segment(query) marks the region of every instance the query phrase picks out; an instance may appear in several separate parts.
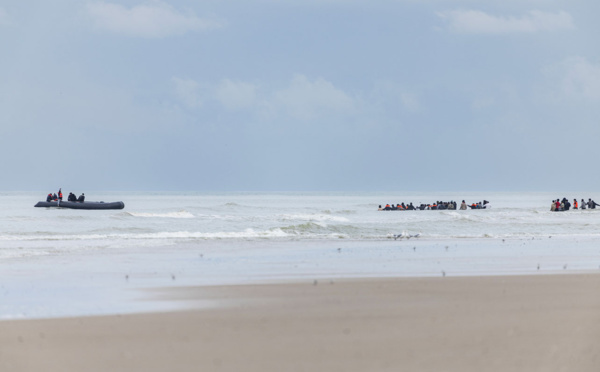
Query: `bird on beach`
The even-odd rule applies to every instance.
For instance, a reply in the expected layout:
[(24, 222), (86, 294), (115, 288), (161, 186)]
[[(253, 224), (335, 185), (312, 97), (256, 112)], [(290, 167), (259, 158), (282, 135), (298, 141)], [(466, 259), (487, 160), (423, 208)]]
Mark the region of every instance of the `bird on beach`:
[(393, 236), (394, 240), (401, 239), (403, 239), (405, 237), (404, 234), (400, 233), (402, 234), (394, 234)]
[(394, 240), (400, 239), (407, 238), (408, 241), (411, 238), (416, 238), (420, 237), (421, 234), (419, 233), (411, 235), (412, 234), (406, 234), (403, 233), (399, 234), (393, 234)]

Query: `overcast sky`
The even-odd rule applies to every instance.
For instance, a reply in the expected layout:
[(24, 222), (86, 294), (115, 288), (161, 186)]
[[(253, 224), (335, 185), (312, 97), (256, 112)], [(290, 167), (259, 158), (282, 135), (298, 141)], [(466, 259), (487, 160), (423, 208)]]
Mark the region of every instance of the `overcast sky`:
[(0, 0), (0, 122), (1, 190), (46, 190), (61, 186), (66, 190), (316, 191), (321, 190), (378, 191), (527, 191), (600, 191), (600, 29), (598, 1), (502, 0), (477, 1), (429, 0), (252, 0), (160, 1)]

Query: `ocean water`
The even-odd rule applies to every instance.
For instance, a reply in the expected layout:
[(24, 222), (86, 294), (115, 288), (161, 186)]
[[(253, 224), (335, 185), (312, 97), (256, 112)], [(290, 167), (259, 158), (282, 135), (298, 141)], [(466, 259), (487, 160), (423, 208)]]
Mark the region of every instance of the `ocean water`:
[[(562, 195), (505, 193), (487, 194), (409, 194), (281, 193), (196, 194), (138, 193), (89, 194), (88, 198), (100, 200), (123, 200), (127, 206), (124, 210), (102, 211), (32, 208), (43, 195), (10, 193), (0, 195), (0, 245), (0, 259), (62, 253), (103, 248), (121, 248), (173, 244), (214, 240), (270, 240), (277, 241), (300, 240), (381, 240), (398, 233), (418, 234), (427, 239), (510, 238), (556, 236), (588, 236), (600, 234), (600, 214), (593, 210), (550, 213), (550, 201)], [(406, 202), (430, 203), (440, 199), (473, 202), (485, 199), (492, 202), (492, 210), (447, 211), (377, 211), (378, 204)], [(578, 199), (590, 197), (586, 195), (577, 195)]]
[[(104, 211), (34, 208), (34, 204), (43, 198), (43, 193), (0, 193), (0, 297), (0, 318), (8, 319), (166, 310), (183, 306), (212, 306), (208, 303), (185, 304), (151, 300), (149, 288), (188, 285), (238, 284), (276, 280), (332, 280), (336, 278), (459, 275), (501, 275), (599, 271), (600, 210), (550, 212), (550, 200), (564, 197), (582, 199), (594, 198), (595, 194), (507, 193), (275, 193), (86, 193), (88, 200), (125, 201), (125, 210)], [(492, 206), (490, 210), (444, 211), (377, 211), (378, 205), (412, 202), (416, 204), (463, 199), (470, 203), (489, 199)], [(419, 235), (418, 238), (394, 240), (393, 234)]]

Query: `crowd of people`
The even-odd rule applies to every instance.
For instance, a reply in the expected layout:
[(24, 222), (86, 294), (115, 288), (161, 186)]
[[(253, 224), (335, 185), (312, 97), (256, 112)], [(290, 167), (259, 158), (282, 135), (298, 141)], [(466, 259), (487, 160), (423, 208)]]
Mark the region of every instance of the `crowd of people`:
[[(47, 202), (56, 201), (62, 201), (63, 199), (63, 195), (62, 190), (60, 187), (58, 193), (49, 193), (47, 196), (46, 200)], [(85, 194), (83, 193), (78, 197), (74, 194), (70, 192), (68, 196), (67, 201), (74, 202), (84, 202), (85, 200)]]
[[(442, 202), (444, 201), (436, 201), (435, 203), (429, 204), (424, 204), (422, 203), (418, 206), (414, 206), (412, 202), (407, 204), (403, 203), (395, 204), (386, 204), (384, 208), (379, 204), (379, 210), (389, 211), (392, 210), (457, 210), (457, 201)], [(461, 210), (467, 210), (468, 208), (475, 209), (487, 209), (491, 208), (489, 201), (485, 200), (482, 202), (473, 203), (469, 205), (463, 200), (459, 208)]]
[(557, 199), (552, 201), (551, 207), (551, 211), (567, 211), (571, 209), (571, 208), (584, 210), (587, 209), (594, 209), (598, 206), (600, 206), (600, 204), (598, 204), (590, 198), (589, 198), (587, 202), (583, 199), (581, 199), (581, 202), (578, 202), (577, 199), (573, 199), (573, 204), (566, 198), (561, 199), (563, 200)]

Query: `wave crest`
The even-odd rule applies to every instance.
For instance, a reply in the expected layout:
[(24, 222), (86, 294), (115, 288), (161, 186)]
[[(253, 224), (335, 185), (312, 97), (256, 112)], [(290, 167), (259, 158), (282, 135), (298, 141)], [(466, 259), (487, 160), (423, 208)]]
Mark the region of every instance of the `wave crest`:
[(285, 214), (278, 217), (284, 221), (296, 221), (301, 220), (299, 221), (322, 222), (349, 222), (348, 218), (338, 216), (334, 216), (329, 214)]
[(134, 217), (155, 218), (193, 218), (195, 217), (192, 213), (182, 210), (177, 212), (157, 213), (130, 212), (123, 212), (126, 214)]

